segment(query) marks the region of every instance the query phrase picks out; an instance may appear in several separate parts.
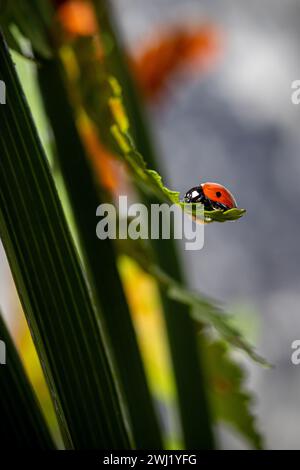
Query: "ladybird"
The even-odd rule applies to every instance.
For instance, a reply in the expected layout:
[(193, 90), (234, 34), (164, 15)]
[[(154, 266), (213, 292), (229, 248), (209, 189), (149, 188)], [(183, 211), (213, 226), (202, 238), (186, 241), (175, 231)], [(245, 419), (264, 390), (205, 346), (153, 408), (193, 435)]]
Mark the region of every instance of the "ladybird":
[(192, 188), (185, 194), (184, 199), (184, 203), (201, 203), (204, 205), (204, 209), (208, 211), (215, 210), (221, 210), (225, 211), (237, 207), (237, 204), (231, 192), (222, 185), (217, 183), (210, 182), (206, 182)]

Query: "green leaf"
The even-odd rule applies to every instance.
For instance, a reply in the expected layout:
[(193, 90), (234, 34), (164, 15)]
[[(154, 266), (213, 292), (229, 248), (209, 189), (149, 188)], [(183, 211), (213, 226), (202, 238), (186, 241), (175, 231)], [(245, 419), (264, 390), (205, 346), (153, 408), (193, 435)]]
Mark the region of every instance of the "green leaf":
[(220, 222), (233, 221), (237, 220), (243, 216), (246, 212), (247, 211), (245, 209), (235, 208), (224, 211), (220, 210), (204, 211), (205, 218), (205, 222), (207, 223), (216, 222)]
[(0, 364), (0, 389), (1, 393), (0, 408), (0, 426), (1, 448), (26, 449), (55, 449), (53, 441), (30, 383), (27, 377), (21, 361), (0, 312), (0, 338), (1, 344), (5, 349), (5, 364)]
[(38, 136), (11, 58), (1, 35), (0, 40), (0, 78), (6, 83), (7, 104), (0, 106), (0, 126), (1, 130), (0, 149), (0, 232), (23, 307), (50, 389), (65, 442), (68, 447), (73, 446), (78, 449), (93, 448), (130, 448), (130, 439), (125, 411), (119, 393), (109, 350), (103, 331), (100, 327), (79, 260), (70, 235), (45, 155)]
[[(154, 197), (160, 201), (178, 205), (188, 214), (196, 213), (196, 218), (205, 223), (230, 221), (239, 219), (245, 213), (244, 209), (233, 209), (226, 211), (216, 210), (203, 212), (203, 204), (188, 204), (180, 200), (180, 193), (170, 189), (164, 185), (161, 175), (156, 171), (149, 168), (142, 154), (143, 149), (137, 147), (140, 139), (135, 140), (132, 135), (132, 124), (131, 120), (133, 113), (128, 112), (123, 103), (123, 93), (122, 88), (114, 76), (108, 76), (106, 68), (101, 69), (101, 65), (93, 68), (92, 59), (88, 60), (89, 56), (93, 54), (93, 48), (89, 42), (85, 41), (75, 48), (75, 53), (81, 68), (87, 69), (80, 80), (84, 104), (91, 118), (97, 126), (101, 141), (125, 163), (138, 188), (149, 198)], [(138, 123), (138, 119), (133, 120), (139, 130), (138, 137), (140, 133), (145, 134), (142, 124)], [(125, 103), (130, 107), (133, 103), (125, 98)], [(197, 207), (201, 210), (196, 212)]]
[(112, 76), (109, 80), (111, 88), (111, 97), (109, 102), (113, 123), (111, 127), (111, 132), (119, 148), (119, 153), (121, 152), (136, 182), (146, 193), (152, 191), (158, 198), (171, 204), (177, 204), (188, 214), (195, 217), (206, 223), (233, 221), (242, 217), (246, 213), (245, 209), (236, 208), (225, 211), (219, 210), (203, 211), (203, 204), (186, 203), (180, 200), (180, 193), (169, 189), (163, 183), (162, 178), (156, 170), (149, 169), (141, 154), (137, 150), (129, 131), (129, 125), (127, 116), (122, 101), (122, 89)]
[(263, 449), (263, 439), (257, 428), (256, 421), (251, 409), (254, 403), (254, 399), (250, 392), (246, 389), (245, 384), (246, 377), (243, 368), (232, 358), (228, 346), (223, 342), (204, 339), (202, 335), (201, 350), (203, 355), (205, 368), (208, 381), (208, 395), (210, 398), (214, 417), (216, 421), (222, 421), (229, 424), (236, 430), (256, 449)]
[(199, 203), (187, 203), (180, 200), (180, 205), (183, 211), (195, 219), (197, 219), (201, 222), (207, 223), (218, 222), (234, 221), (239, 219), (246, 213), (246, 209), (235, 208), (224, 211), (222, 210), (210, 210), (212, 211), (203, 210), (203, 204)]
[[(267, 361), (256, 353), (253, 348), (243, 337), (236, 327), (232, 326), (231, 321), (231, 317), (227, 314), (211, 300), (204, 296), (186, 289), (171, 279), (167, 279), (168, 295), (175, 300), (176, 300), (192, 307), (191, 314), (195, 321), (199, 322), (201, 324), (211, 325), (229, 344), (245, 352), (252, 359), (259, 364), (270, 369), (271, 365)], [(166, 282), (165, 277), (158, 273), (158, 277), (162, 277), (163, 281)]]
[(170, 298), (191, 307), (189, 314), (201, 326), (205, 325), (213, 327), (223, 339), (233, 346), (245, 352), (252, 360), (265, 367), (271, 367), (267, 361), (256, 353), (252, 347), (233, 324), (232, 317), (226, 313), (222, 307), (220, 307), (216, 301), (208, 298), (204, 295), (193, 291), (183, 286), (158, 266), (154, 261), (154, 256), (151, 249), (151, 245), (143, 240), (131, 240), (118, 240), (118, 245), (120, 252), (131, 257), (147, 272), (155, 277)]

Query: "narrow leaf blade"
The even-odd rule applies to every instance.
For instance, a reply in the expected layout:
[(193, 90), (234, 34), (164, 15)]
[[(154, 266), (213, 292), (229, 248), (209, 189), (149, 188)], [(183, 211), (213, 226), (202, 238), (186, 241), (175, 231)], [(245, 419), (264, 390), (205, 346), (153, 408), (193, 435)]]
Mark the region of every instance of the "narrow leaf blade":
[(104, 337), (100, 331), (91, 300), (55, 188), (49, 167), (7, 49), (1, 35), (0, 42), (0, 78), (5, 81), (7, 89), (7, 104), (0, 107), (0, 123), (2, 135), (0, 142), (0, 232), (20, 297), (50, 389), (66, 444), (78, 448), (122, 448), (130, 446), (126, 420), (116, 384)]

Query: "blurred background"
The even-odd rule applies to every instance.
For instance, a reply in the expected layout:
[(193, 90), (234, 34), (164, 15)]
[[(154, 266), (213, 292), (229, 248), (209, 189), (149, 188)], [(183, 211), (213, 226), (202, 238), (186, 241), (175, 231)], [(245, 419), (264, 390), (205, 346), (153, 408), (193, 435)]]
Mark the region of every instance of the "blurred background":
[[(261, 430), (266, 437), (267, 448), (300, 449), (299, 423), (300, 419), (300, 368), (291, 363), (291, 343), (300, 337), (300, 269), (299, 222), (297, 217), (300, 194), (300, 141), (299, 126), (300, 108), (291, 103), (291, 82), (300, 78), (299, 59), (300, 29), (300, 0), (229, 0), (225, 1), (205, 0), (113, 0), (116, 16), (128, 54), (133, 60), (136, 77), (144, 93), (149, 121), (158, 150), (161, 156), (168, 186), (183, 193), (203, 181), (216, 181), (228, 187), (236, 197), (239, 206), (247, 209), (247, 215), (236, 223), (214, 224), (206, 227), (204, 248), (198, 252), (187, 252), (179, 244), (183, 262), (190, 286), (223, 302), (227, 310), (237, 314), (239, 324), (261, 352), (276, 368), (266, 370), (245, 361), (249, 374), (249, 387), (255, 391), (256, 401), (254, 409)], [(0, 296), (3, 310), (24, 354), (26, 350), (19, 333), (22, 328), (20, 308), (4, 253), (0, 248)], [(221, 447), (226, 448), (248, 448), (227, 427), (220, 429)]]

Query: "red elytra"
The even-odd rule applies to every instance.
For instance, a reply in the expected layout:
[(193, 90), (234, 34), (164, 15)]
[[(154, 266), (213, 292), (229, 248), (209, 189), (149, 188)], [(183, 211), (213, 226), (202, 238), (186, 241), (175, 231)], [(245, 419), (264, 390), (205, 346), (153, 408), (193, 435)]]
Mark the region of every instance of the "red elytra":
[(205, 197), (211, 201), (218, 202), (231, 209), (237, 207), (236, 201), (234, 197), (230, 191), (222, 185), (218, 183), (208, 182), (200, 184), (202, 188)]

